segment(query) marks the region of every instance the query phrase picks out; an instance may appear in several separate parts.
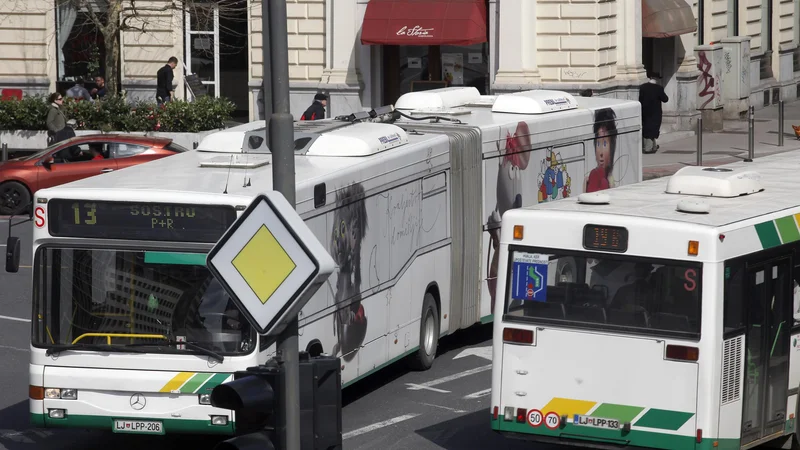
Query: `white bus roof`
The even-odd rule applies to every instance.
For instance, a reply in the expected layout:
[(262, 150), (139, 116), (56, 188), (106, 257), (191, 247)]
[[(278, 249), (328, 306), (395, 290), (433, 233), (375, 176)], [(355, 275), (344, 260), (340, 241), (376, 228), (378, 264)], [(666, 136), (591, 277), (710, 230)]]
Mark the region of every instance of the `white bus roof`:
[[(713, 168), (692, 166), (681, 169), (675, 175), (619, 187), (602, 192), (522, 208), (514, 212), (514, 221), (524, 217), (524, 212), (535, 210), (617, 215), (661, 220), (715, 227), (723, 227), (774, 213), (785, 215), (787, 209), (800, 207), (797, 194), (800, 190), (800, 162), (800, 150), (758, 158), (752, 162), (738, 162)], [(601, 204), (581, 203), (579, 199), (592, 199)]]

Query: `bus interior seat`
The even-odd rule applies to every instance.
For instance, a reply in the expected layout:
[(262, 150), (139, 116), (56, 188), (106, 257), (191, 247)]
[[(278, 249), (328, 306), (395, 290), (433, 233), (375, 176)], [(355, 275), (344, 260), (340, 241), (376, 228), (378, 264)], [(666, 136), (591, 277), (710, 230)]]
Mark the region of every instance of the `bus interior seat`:
[(594, 323), (600, 323), (605, 324), (607, 321), (607, 316), (605, 308), (598, 306), (565, 305), (566, 318), (570, 320)]
[(524, 311), (526, 316), (555, 319), (563, 319), (566, 317), (565, 308), (563, 303), (553, 302), (526, 301), (523, 304)]
[(666, 329), (680, 331), (690, 331), (692, 330), (688, 316), (668, 313), (656, 313), (651, 316), (650, 323), (653, 328)]
[(611, 324), (625, 326), (630, 326), (644, 328), (649, 327), (649, 318), (645, 309), (633, 310), (609, 309), (607, 313), (608, 323)]

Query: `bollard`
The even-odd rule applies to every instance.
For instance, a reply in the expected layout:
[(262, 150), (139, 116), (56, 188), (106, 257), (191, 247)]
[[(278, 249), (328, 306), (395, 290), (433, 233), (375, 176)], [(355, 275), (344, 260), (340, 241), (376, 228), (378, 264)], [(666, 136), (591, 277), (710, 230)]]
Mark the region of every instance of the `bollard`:
[(8, 160), (8, 145), (7, 143), (3, 143), (1, 147), (0, 157), (0, 161), (4, 162)]
[(697, 128), (696, 132), (697, 144), (697, 166), (702, 166), (703, 157), (702, 153), (703, 153), (702, 147), (703, 143), (702, 139), (703, 127), (703, 120), (701, 115), (697, 119)]
[(780, 99), (778, 106), (778, 146), (780, 147), (784, 146), (784, 101)]
[(752, 162), (754, 157), (754, 107), (750, 105), (748, 113), (748, 157), (743, 161), (748, 162)]

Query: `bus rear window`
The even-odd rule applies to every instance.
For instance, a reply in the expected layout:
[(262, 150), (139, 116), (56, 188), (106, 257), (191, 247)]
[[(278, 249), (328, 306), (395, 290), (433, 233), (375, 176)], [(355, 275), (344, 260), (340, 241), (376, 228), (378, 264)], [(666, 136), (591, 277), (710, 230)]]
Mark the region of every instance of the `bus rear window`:
[(701, 264), (610, 255), (529, 250), (511, 250), (506, 287), (506, 302), (505, 311), (510, 317), (556, 323), (566, 326), (593, 329), (602, 328), (640, 334), (673, 335), (677, 337), (700, 337), (701, 285)]

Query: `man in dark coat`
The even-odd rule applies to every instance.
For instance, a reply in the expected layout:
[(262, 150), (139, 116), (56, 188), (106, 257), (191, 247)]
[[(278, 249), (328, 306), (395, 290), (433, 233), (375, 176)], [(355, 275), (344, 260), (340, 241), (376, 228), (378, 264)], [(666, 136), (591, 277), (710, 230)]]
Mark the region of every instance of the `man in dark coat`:
[(170, 57), (166, 65), (161, 68), (157, 73), (157, 90), (156, 95), (157, 103), (160, 105), (174, 100), (174, 91), (173, 84), (174, 74), (173, 72), (178, 63), (178, 59), (175, 57)]
[(319, 120), (325, 118), (325, 107), (327, 104), (327, 95), (319, 93), (314, 96), (314, 101), (310, 107), (304, 112), (300, 119), (301, 120)]
[(642, 125), (643, 147), (643, 153), (655, 153), (658, 148), (656, 141), (660, 134), (660, 128), (662, 121), (662, 103), (667, 103), (669, 99), (662, 86), (659, 85), (654, 78), (650, 78), (647, 83), (640, 86), (639, 93), (639, 99), (642, 109)]

